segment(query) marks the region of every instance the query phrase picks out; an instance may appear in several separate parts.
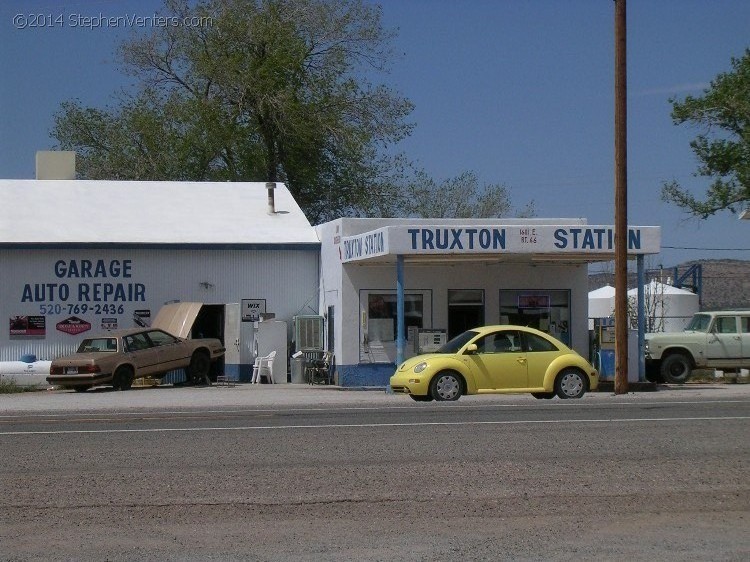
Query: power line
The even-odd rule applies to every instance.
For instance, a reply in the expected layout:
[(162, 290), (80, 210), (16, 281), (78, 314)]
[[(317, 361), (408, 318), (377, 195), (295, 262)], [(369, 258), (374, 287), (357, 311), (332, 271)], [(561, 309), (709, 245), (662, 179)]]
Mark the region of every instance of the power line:
[(666, 249), (689, 250), (719, 251), (750, 251), (750, 248), (722, 248), (690, 247), (668, 246), (661, 246), (661, 248)]

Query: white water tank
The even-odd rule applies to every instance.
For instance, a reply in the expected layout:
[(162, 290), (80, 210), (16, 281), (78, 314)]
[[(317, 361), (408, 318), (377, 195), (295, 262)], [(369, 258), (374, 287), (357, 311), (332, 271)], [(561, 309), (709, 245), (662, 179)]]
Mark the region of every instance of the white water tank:
[[(694, 314), (699, 311), (699, 296), (692, 292), (653, 280), (643, 287), (647, 308), (649, 303), (654, 303), (651, 307), (652, 314), (656, 321), (657, 325), (663, 322), (663, 332), (674, 332), (683, 331)], [(630, 289), (627, 296), (637, 301), (637, 289)]]

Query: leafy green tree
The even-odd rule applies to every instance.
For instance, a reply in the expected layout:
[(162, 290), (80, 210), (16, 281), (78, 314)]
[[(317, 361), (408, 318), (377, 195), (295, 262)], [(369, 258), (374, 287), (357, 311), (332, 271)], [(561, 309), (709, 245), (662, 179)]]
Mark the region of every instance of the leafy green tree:
[(423, 170), (418, 170), (404, 176), (403, 170), (400, 176), (404, 179), (397, 185), (391, 186), (392, 192), (378, 198), (368, 214), (383, 216), (432, 218), (498, 218), (511, 216), (530, 217), (535, 215), (534, 201), (529, 202), (521, 209), (514, 209), (508, 187), (501, 184), (482, 184), (475, 172), (466, 171), (454, 177), (438, 182)]
[(142, 83), (137, 92), (123, 94), (118, 107), (102, 109), (88, 108), (73, 100), (61, 104), (52, 133), (61, 148), (78, 152), (80, 176), (93, 179), (285, 181), (312, 223), (355, 212), (369, 206), (383, 184), (393, 185), (398, 167), (386, 149), (410, 133), (413, 125), (407, 122), (413, 104), (384, 86), (372, 84), (363, 77), (387, 69), (391, 56), (388, 46), (393, 34), (382, 26), (380, 8), (362, 0), (165, 0), (165, 15), (202, 21), (202, 25), (160, 26), (147, 35), (136, 35), (123, 45), (120, 52), (125, 68)]
[(687, 96), (683, 101), (670, 100), (673, 106), (672, 117), (675, 124), (689, 123), (703, 128), (704, 132), (700, 134), (691, 142), (691, 146), (700, 163), (696, 175), (713, 178), (704, 199), (697, 198), (675, 181), (665, 183), (662, 188), (662, 198), (677, 205), (696, 217), (706, 218), (722, 210), (736, 211), (750, 203), (750, 48), (741, 59), (732, 58), (732, 71), (719, 74), (700, 97)]

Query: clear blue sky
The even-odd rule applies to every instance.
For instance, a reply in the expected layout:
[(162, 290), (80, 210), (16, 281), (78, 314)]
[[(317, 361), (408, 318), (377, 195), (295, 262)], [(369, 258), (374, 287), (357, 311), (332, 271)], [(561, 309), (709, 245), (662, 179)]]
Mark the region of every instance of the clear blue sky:
[[(507, 184), (518, 207), (533, 199), (539, 217), (586, 217), (591, 224), (613, 224), (614, 1), (610, 0), (382, 0), (385, 26), (399, 29), (393, 48), (399, 54), (384, 81), (415, 102), (413, 135), (398, 147), (435, 177), (446, 178), (470, 169), (484, 181)], [(717, 258), (750, 259), (750, 223), (726, 212), (704, 221), (692, 219), (673, 206), (660, 201), (661, 181), (676, 179), (702, 194), (708, 182), (692, 176), (697, 164), (688, 144), (698, 130), (671, 124), (669, 96), (698, 95), (719, 72), (729, 70), (731, 57), (739, 57), (750, 44), (750, 3), (746, 0), (629, 0), (628, 5), (628, 222), (633, 225), (661, 225), (663, 251), (649, 266), (671, 266), (690, 259)], [(52, 148), (52, 117), (61, 102), (74, 97), (91, 106), (116, 105), (115, 94), (135, 81), (118, 70), (114, 48), (133, 29), (77, 28), (69, 26), (71, 16), (150, 16), (163, 6), (160, 0), (117, 1), (113, 0), (4, 0), (0, 5), (0, 102), (0, 178), (34, 178), (35, 150)], [(16, 14), (63, 16), (66, 25), (19, 29)]]

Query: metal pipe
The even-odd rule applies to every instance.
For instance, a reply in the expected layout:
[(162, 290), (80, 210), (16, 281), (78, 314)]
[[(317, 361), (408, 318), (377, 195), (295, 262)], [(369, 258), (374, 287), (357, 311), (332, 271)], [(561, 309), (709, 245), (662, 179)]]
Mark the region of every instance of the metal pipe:
[(275, 206), (275, 196), (274, 191), (276, 187), (276, 182), (267, 182), (266, 186), (268, 194), (268, 205), (267, 210), (268, 214), (273, 215), (276, 213)]

